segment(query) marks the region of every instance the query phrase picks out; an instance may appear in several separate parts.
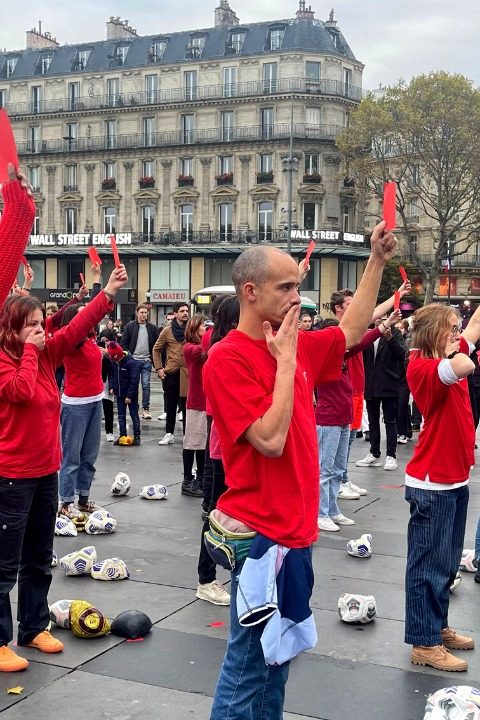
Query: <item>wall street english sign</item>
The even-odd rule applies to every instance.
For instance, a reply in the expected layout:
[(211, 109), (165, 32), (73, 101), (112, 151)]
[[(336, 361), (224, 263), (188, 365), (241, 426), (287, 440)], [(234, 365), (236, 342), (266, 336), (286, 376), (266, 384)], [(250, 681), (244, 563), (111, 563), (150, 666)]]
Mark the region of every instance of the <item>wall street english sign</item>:
[[(111, 246), (110, 234), (98, 233), (76, 233), (74, 234), (46, 234), (30, 235), (29, 242), (29, 246), (51, 246), (56, 247), (79, 246)], [(115, 235), (117, 245), (132, 245), (132, 233), (119, 233)]]
[(365, 239), (364, 235), (360, 234), (328, 230), (309, 230), (295, 229), (291, 231), (291, 240), (303, 240), (319, 242), (326, 241), (343, 242), (363, 243)]

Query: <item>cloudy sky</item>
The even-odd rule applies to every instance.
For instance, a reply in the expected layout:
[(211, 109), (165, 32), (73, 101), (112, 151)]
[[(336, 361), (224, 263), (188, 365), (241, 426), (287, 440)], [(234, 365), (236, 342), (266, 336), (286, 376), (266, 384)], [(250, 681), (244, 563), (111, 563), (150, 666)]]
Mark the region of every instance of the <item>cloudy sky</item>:
[[(332, 5), (339, 25), (357, 58), (365, 64), (364, 87), (368, 89), (395, 82), (401, 78), (410, 79), (413, 75), (440, 69), (464, 74), (480, 86), (480, 64), (477, 58), (480, 0), (398, 0), (394, 3), (381, 0), (307, 0), (320, 20), (326, 20)], [(147, 0), (137, 0), (134, 4), (129, 0), (86, 0), (76, 3), (53, 0), (24, 0), (20, 3), (2, 1), (2, 22), (0, 28), (0, 48), (21, 49), (25, 42), (25, 30), (38, 25), (38, 20), (42, 19), (42, 28), (51, 32), (61, 44), (100, 40), (105, 38), (105, 22), (110, 15), (117, 15), (127, 20), (142, 35), (213, 26), (213, 10), (218, 0), (163, 0), (157, 3)], [(230, 0), (230, 4), (244, 23), (293, 17), (298, 7), (298, 0)]]

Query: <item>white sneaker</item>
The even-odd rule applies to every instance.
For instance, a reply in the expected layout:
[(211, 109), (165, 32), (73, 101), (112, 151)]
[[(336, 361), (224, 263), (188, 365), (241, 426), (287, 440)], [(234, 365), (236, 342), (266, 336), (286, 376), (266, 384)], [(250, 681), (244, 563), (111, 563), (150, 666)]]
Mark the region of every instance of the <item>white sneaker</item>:
[(226, 606), (230, 605), (230, 595), (220, 583), (216, 580), (210, 583), (202, 584), (197, 585), (196, 597), (216, 605)]
[(327, 518), (319, 517), (317, 522), (319, 530), (330, 532), (335, 532), (340, 530), (339, 526), (335, 524), (331, 518)]
[(107, 433), (106, 436), (106, 441), (109, 442), (114, 442), (114, 437), (113, 433)]
[(166, 433), (162, 439), (158, 441), (159, 446), (160, 445), (169, 445), (174, 443), (174, 435), (171, 433)]
[(177, 416), (178, 421), (183, 419), (183, 415), (181, 411), (178, 411)]
[(365, 488), (361, 488), (353, 483), (354, 482), (349, 481), (347, 484), (353, 492), (357, 493), (361, 496), (364, 496), (368, 494), (367, 490)]
[(152, 419), (151, 412), (150, 414), (149, 408), (143, 408), (142, 413), (142, 419), (148, 420)]
[(332, 515), (331, 520), (335, 523), (339, 525), (354, 525), (355, 521), (352, 519), (347, 518), (347, 517), (342, 514), (338, 514), (340, 515), (333, 516)]
[(387, 456), (385, 462), (384, 466), (384, 470), (390, 471), (392, 470), (396, 470), (398, 466), (396, 459), (390, 456)]
[(340, 499), (355, 500), (360, 498), (360, 493), (356, 492), (351, 488), (349, 483), (342, 483), (339, 490), (338, 497)]
[(383, 464), (380, 459), (372, 455), (372, 453), (368, 453), (366, 457), (356, 462), (356, 466), (361, 467), (379, 467)]
[(404, 435), (402, 435), (397, 437), (397, 444), (407, 444), (408, 442), (408, 440), (406, 436)]
[(160, 421), (165, 421), (167, 417), (167, 416), (166, 412), (165, 412), (160, 415), (159, 415), (157, 419)]

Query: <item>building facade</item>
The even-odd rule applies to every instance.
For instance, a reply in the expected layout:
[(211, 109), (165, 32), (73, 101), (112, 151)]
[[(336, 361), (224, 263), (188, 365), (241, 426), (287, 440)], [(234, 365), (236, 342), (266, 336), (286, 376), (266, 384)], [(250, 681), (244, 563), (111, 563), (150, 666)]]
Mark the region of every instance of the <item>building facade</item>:
[[(27, 253), (35, 271), (37, 289), (67, 293), (78, 285), (80, 272), (85, 272), (87, 245), (96, 244), (107, 271), (110, 264), (109, 235), (115, 233), (130, 275), (130, 292), (117, 311), (128, 320), (136, 302), (147, 299), (155, 305), (154, 319), (160, 319), (173, 303), (169, 291), (188, 298), (205, 285), (230, 284), (230, 267), (236, 256), (250, 243), (273, 243), (287, 248), (287, 225), (306, 231), (321, 231), (305, 292), (322, 307), (336, 288), (355, 285), (367, 252), (357, 220), (356, 191), (344, 176), (335, 138), (348, 122), (349, 113), (360, 102), (363, 66), (355, 57), (332, 14), (325, 22), (315, 19), (313, 11), (301, 0), (294, 19), (242, 25), (226, 0), (215, 11), (215, 28), (141, 36), (126, 22), (112, 16), (107, 23), (107, 40), (65, 47), (40, 29), (27, 32), (27, 50), (0, 53), (0, 106), (6, 108), (14, 129), (21, 163), (33, 184), (38, 212)], [(297, 232), (290, 243), (293, 255), (305, 253), (307, 232)]]

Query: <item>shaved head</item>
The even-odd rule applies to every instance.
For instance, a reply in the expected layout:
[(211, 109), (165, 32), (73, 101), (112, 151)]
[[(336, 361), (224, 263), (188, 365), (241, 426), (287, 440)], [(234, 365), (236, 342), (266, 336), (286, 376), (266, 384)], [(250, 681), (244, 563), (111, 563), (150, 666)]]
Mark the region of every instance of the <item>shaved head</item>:
[(271, 267), (271, 263), (275, 261), (275, 256), (289, 257), (285, 252), (276, 248), (261, 246), (249, 248), (242, 252), (234, 263), (232, 270), (232, 278), (235, 288), (238, 295), (244, 284), (250, 282), (256, 285), (261, 285), (265, 283), (268, 278)]

